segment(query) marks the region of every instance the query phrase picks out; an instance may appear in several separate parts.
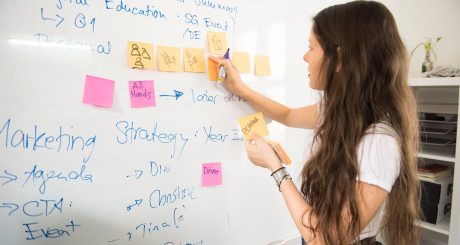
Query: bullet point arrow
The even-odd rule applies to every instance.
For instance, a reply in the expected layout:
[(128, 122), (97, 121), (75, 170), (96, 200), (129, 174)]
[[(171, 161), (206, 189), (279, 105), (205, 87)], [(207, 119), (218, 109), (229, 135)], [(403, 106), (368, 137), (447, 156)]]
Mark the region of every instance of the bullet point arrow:
[(131, 210), (133, 206), (140, 206), (141, 202), (142, 204), (142, 199), (136, 199), (134, 204), (128, 205), (127, 210), (128, 211), (130, 211)]
[(42, 20), (52, 21), (57, 22), (56, 27), (57, 27), (64, 21), (64, 17), (63, 17), (58, 14), (56, 14), (56, 17), (59, 19), (49, 18), (51, 17), (46, 17), (44, 14), (44, 10), (45, 9), (41, 8), (41, 16)]
[(7, 172), (7, 170), (4, 170), (4, 174), (5, 172), (6, 176), (0, 176), (0, 179), (5, 178), (3, 179), (7, 179), (7, 181), (3, 183), (2, 182), (2, 186), (7, 184), (12, 181), (15, 181), (17, 178), (17, 176), (13, 174)]
[(19, 205), (18, 205), (14, 203), (2, 203), (4, 204), (0, 205), (0, 208), (8, 208), (13, 209), (9, 212), (8, 216), (9, 214), (9, 216), (19, 208)]
[(134, 170), (135, 174), (134, 172), (134, 175), (128, 175), (127, 178), (135, 176), (137, 176), (136, 179), (136, 180), (140, 178), (142, 176), (143, 172), (142, 170)]
[(167, 94), (163, 94), (159, 96), (161, 97), (175, 97), (176, 100), (183, 95), (183, 92), (179, 91), (174, 89), (174, 95)]

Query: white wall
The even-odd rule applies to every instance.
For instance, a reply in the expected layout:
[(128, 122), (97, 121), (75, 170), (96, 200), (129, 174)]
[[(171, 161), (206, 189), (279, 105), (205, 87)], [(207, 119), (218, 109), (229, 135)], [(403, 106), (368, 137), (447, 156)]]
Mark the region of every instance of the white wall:
[[(392, 11), (398, 24), (399, 30), (409, 52), (419, 43), (425, 41), (427, 37), (431, 37), (433, 40), (440, 36), (442, 39), (434, 48), (437, 55), (437, 59), (434, 64), (435, 66), (446, 65), (452, 65), (460, 68), (460, 0), (443, 0), (439, 1), (425, 0), (406, 0), (402, 1), (394, 0), (381, 1)], [(424, 59), (424, 50), (421, 46), (414, 54), (410, 64), (410, 77), (419, 77), (421, 70), (421, 64)]]
[[(446, 65), (452, 65), (460, 68), (460, 0), (442, 0), (438, 1), (428, 0), (381, 0), (381, 2), (387, 6), (393, 14), (396, 20), (400, 33), (409, 52), (419, 43), (425, 41), (427, 37), (431, 37), (433, 40), (440, 36), (442, 39), (434, 48), (437, 55), (437, 59), (434, 64), (435, 66)], [(414, 54), (410, 64), (410, 77), (420, 77), (421, 68), (421, 64), (424, 59), (424, 50), (421, 46)], [(321, 1), (316, 1), (312, 4), (315, 14), (322, 9), (331, 5), (346, 2), (342, 0), (323, 0)], [(311, 9), (305, 11), (311, 12)]]

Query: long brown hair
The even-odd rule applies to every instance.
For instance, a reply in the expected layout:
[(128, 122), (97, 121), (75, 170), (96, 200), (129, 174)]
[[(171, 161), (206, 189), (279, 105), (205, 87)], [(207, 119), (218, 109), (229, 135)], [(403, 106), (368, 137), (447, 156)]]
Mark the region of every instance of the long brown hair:
[[(419, 132), (415, 99), (407, 81), (408, 66), (407, 51), (399, 35), (394, 18), (390, 12), (383, 4), (369, 1), (356, 1), (328, 7), (317, 14), (313, 19), (313, 30), (324, 52), (318, 82), (324, 84), (324, 90), (320, 120), (315, 133), (314, 141), (317, 147), (302, 171), (302, 193), (312, 207), (310, 221), (315, 217), (313, 225), (308, 227), (316, 234), (320, 234), (322, 240), (327, 244), (349, 244), (357, 239), (361, 231), (357, 201), (357, 178), (359, 174), (357, 151), (358, 146), (367, 129), (380, 122), (386, 122), (394, 129), (400, 148), (400, 173), (389, 194), (382, 227), (384, 237), (388, 244), (418, 244), (418, 230), (414, 223), (419, 217), (420, 184), (416, 175)], [(343, 213), (344, 209), (347, 214), (345, 220)]]

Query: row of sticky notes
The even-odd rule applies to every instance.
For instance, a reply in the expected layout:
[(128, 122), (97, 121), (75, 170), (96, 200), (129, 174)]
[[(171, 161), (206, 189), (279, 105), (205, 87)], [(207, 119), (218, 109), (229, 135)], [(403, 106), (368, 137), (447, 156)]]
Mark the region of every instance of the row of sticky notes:
[[(139, 42), (128, 42), (128, 64), (130, 68), (137, 69), (145, 69), (154, 70), (154, 53), (152, 44)], [(181, 54), (181, 48), (177, 47), (163, 46), (158, 46), (157, 51), (158, 69), (161, 71), (174, 72), (178, 72), (182, 71)], [(192, 48), (183, 48), (183, 70), (186, 72), (192, 72), (205, 73), (205, 62), (204, 49)], [(221, 32), (208, 32), (208, 39), (209, 53), (212, 55), (222, 55), (227, 50), (228, 46), (225, 33)], [(231, 50), (231, 60), (241, 74), (247, 74), (251, 73), (250, 60), (250, 55), (246, 52), (240, 52)], [(256, 55), (254, 62), (254, 72), (256, 76), (271, 76), (271, 71), (269, 57), (262, 55)], [(208, 61), (209, 80), (213, 81), (217, 81), (217, 65), (209, 60)]]
[[(245, 52), (240, 52), (234, 51), (236, 52), (231, 52), (231, 61), (232, 63), (240, 74), (247, 74), (251, 73), (249, 53)], [(254, 74), (257, 76), (271, 76), (271, 71), (269, 57), (261, 55), (256, 55), (254, 62)], [(217, 73), (218, 65), (214, 62), (208, 59), (208, 75), (210, 81), (216, 81), (218, 76), (217, 77)]]
[[(153, 44), (134, 42), (128, 42), (128, 63), (130, 68), (137, 69), (145, 69), (154, 70), (154, 61), (152, 56), (153, 52)], [(158, 69), (161, 71), (174, 72), (182, 72), (181, 53), (180, 47), (159, 46), (157, 48)], [(183, 70), (187, 72), (205, 73), (205, 60), (204, 49), (190, 48), (183, 48), (183, 55), (184, 60), (183, 65)], [(249, 53), (245, 52), (231, 51), (231, 58), (232, 62), (241, 74), (247, 74), (251, 73), (250, 61), (250, 57)], [(269, 56), (259, 55), (254, 56), (254, 72), (256, 76), (271, 76), (271, 70)], [(215, 77), (211, 74), (217, 71), (217, 64), (208, 59), (208, 65), (209, 77), (211, 81), (215, 81), (217, 78), (217, 74)]]
[[(220, 32), (215, 32), (209, 31), (207, 37), (208, 35), (208, 41), (209, 53), (213, 55), (223, 55), (227, 50), (228, 46), (227, 42), (226, 33)], [(251, 71), (250, 64), (249, 53), (245, 52), (232, 51), (230, 57), (230, 58), (235, 66), (241, 74), (249, 74)], [(271, 71), (269, 57), (261, 55), (256, 55), (254, 63), (254, 72), (256, 76), (271, 76)], [(209, 70), (218, 70), (215, 68), (215, 64), (212, 64), (212, 68), (209, 64)], [(213, 81), (213, 79), (209, 79)]]
[[(114, 87), (115, 81), (103, 78), (87, 75), (85, 81), (84, 93), (83, 98), (83, 103), (103, 107), (112, 107), (114, 94)], [(147, 80), (143, 81), (130, 81), (128, 82), (131, 105), (132, 108), (151, 107), (156, 106), (156, 102), (154, 84), (154, 80)]]

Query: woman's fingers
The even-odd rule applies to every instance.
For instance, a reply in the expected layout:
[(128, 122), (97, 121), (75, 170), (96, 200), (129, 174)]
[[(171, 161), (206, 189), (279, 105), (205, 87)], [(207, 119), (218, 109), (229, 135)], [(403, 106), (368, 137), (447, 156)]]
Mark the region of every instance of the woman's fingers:
[(224, 66), (226, 69), (232, 67), (230, 68), (234, 68), (234, 67), (230, 60), (226, 59), (225, 59), (221, 56), (217, 57), (211, 56), (209, 56), (209, 60), (210, 59), (215, 62), (220, 66)]
[(259, 136), (254, 133), (245, 141), (246, 145), (246, 149), (248, 158), (251, 162), (257, 166), (263, 167), (271, 170), (279, 168), (281, 166), (281, 162), (271, 146), (266, 142)]
[(219, 65), (224, 65), (224, 62), (225, 60), (222, 56), (218, 57), (213, 56), (209, 56), (209, 60), (210, 59), (215, 62)]
[(258, 133), (252, 132), (249, 137), (250, 138), (245, 141), (246, 145), (246, 149), (247, 148), (254, 146), (257, 146), (260, 141), (260, 137), (256, 134)]
[(217, 71), (219, 72), (220, 67), (224, 67), (226, 73), (225, 76), (223, 84), (229, 91), (238, 95), (240, 94), (241, 90), (244, 86), (240, 76), (237, 69), (231, 61), (232, 60), (224, 59), (223, 57), (219, 57), (209, 56), (210, 62), (215, 62)]

